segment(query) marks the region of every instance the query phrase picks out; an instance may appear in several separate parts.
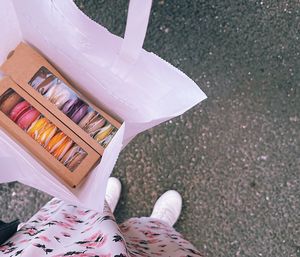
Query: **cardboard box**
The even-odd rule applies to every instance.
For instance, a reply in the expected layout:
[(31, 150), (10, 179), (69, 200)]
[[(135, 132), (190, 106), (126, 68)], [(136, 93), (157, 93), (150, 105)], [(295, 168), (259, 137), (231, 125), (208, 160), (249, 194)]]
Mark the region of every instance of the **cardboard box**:
[(36, 51), (24, 43), (20, 43), (16, 49), (9, 55), (7, 61), (1, 66), (1, 70), (20, 86), (49, 111), (69, 128), (73, 131), (97, 152), (102, 155), (104, 151), (104, 147), (99, 144), (99, 143), (68, 117), (54, 104), (48, 100), (31, 86), (30, 83), (39, 70), (44, 67), (56, 77), (62, 81), (84, 101), (116, 128), (116, 130), (120, 128), (121, 123), (99, 108), (88, 101), (85, 97), (66, 81), (58, 71), (43, 57)]
[[(63, 112), (62, 108), (58, 107), (56, 102), (35, 87), (35, 83), (40, 83), (44, 80), (46, 84), (47, 77), (56, 82), (52, 85), (63, 87), (71, 96), (75, 95), (75, 99), (82, 103), (85, 109), (99, 114), (100, 120), (103, 116), (106, 125), (112, 124), (109, 139), (111, 139), (121, 126), (120, 122), (112, 117), (106, 112), (94, 105), (72, 86), (63, 77), (44, 57), (35, 50), (24, 43), (20, 43), (15, 50), (10, 53), (6, 61), (2, 64), (1, 69), (7, 77), (0, 82), (0, 97), (10, 88), (12, 89), (40, 112), (85, 151), (87, 155), (80, 165), (79, 165), (73, 173), (58, 160), (34, 139), (24, 131), (6, 115), (0, 111), (0, 126), (20, 144), (26, 147), (29, 152), (50, 171), (53, 172), (71, 187), (76, 187), (91, 170), (100, 160), (107, 145), (110, 141), (108, 140), (104, 141), (101, 136), (98, 142), (81, 126), (76, 123), (73, 118)], [(80, 119), (85, 116), (79, 115)], [(87, 113), (82, 110), (83, 115)]]
[(52, 123), (75, 143), (85, 151), (87, 155), (73, 172), (67, 168), (41, 145), (26, 132), (22, 129), (5, 114), (0, 110), (0, 126), (10, 135), (15, 139), (15, 141), (23, 146), (47, 169), (51, 172), (53, 172), (71, 187), (76, 187), (101, 159), (101, 155), (98, 153), (57, 117), (30, 95), (22, 88), (9, 78), (6, 77), (0, 81), (0, 99), (10, 88), (31, 105)]

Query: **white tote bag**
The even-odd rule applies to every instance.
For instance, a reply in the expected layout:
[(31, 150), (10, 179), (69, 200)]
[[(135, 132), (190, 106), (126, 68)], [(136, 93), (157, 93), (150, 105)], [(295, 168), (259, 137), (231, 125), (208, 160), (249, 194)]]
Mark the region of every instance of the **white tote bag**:
[(0, 130), (0, 157), (1, 165), (0, 182), (18, 181), (69, 202), (97, 210), (102, 210), (103, 206), (107, 180), (110, 175), (121, 150), (135, 135), (156, 125), (183, 113), (207, 97), (193, 81), (180, 71), (154, 54), (146, 51), (142, 48), (147, 28), (151, 5), (151, 0), (130, 0), (126, 29), (124, 39), (116, 36), (100, 25), (94, 22), (78, 9), (72, 0), (0, 0), (0, 23), (1, 27), (0, 44), (0, 65), (4, 62), (9, 52), (15, 48), (20, 41), (24, 41), (40, 51), (57, 67), (70, 82), (75, 82), (79, 86), (78, 90), (115, 116), (124, 121), (122, 126), (105, 151), (101, 162), (88, 176), (78, 188), (72, 189), (61, 183), (59, 179), (46, 170), (24, 149), (12, 140), (4, 131)]

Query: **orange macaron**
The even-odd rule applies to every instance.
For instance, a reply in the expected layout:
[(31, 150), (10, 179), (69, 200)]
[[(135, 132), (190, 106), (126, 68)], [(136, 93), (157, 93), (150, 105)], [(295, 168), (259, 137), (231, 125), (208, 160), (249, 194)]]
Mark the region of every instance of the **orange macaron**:
[(63, 157), (71, 147), (73, 143), (73, 141), (68, 137), (66, 137), (64, 141), (60, 144), (56, 150), (52, 153), (54, 157), (55, 157), (59, 160), (61, 160)]
[(49, 123), (49, 120), (44, 117), (41, 117), (41, 118), (37, 120), (31, 125), (27, 131), (28, 134), (35, 139), (37, 138), (40, 133), (40, 131), (44, 129)]

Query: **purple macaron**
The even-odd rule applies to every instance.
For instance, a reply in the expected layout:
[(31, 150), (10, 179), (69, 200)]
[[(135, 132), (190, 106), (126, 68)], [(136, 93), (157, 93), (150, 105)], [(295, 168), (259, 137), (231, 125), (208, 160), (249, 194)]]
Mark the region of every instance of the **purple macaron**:
[(77, 125), (81, 120), (86, 114), (88, 110), (89, 106), (84, 103), (75, 110), (74, 111), (71, 117), (70, 117)]
[(86, 104), (81, 100), (77, 98), (74, 98), (69, 100), (63, 105), (62, 112), (66, 114), (69, 117), (76, 123), (79, 123), (82, 118), (84, 117), (88, 110), (88, 105)]

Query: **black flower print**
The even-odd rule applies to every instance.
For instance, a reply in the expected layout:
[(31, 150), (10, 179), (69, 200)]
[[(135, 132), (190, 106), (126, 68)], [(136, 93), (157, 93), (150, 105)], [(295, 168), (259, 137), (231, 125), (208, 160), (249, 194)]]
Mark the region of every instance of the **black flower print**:
[(44, 225), (46, 226), (53, 226), (57, 224), (56, 222), (49, 222)]
[(18, 251), (15, 253), (15, 257), (16, 256), (20, 255), (23, 251), (23, 249)]
[(105, 221), (110, 220), (114, 221), (114, 218), (108, 215), (103, 217), (102, 217), (98, 220), (101, 222)]
[(114, 237), (113, 241), (116, 242), (122, 242), (123, 240), (123, 239), (120, 235), (116, 234)]
[(11, 247), (15, 245), (15, 243), (10, 241), (8, 241), (8, 242), (2, 245), (2, 247), (7, 246), (7, 247)]
[(64, 254), (63, 256), (76, 256), (82, 254), (83, 254), (87, 251), (86, 250), (84, 251), (71, 251)]
[(35, 236), (39, 234), (40, 233), (45, 231), (45, 229), (37, 230), (36, 228), (32, 227), (31, 228), (27, 228), (24, 233), (25, 234), (29, 235), (30, 236)]
[(124, 255), (121, 253), (118, 255), (113, 256), (116, 257), (126, 257), (126, 255)]
[(41, 244), (34, 244), (34, 246), (35, 246), (42, 249), (46, 254), (53, 252), (53, 249), (48, 248), (47, 249), (45, 245)]

